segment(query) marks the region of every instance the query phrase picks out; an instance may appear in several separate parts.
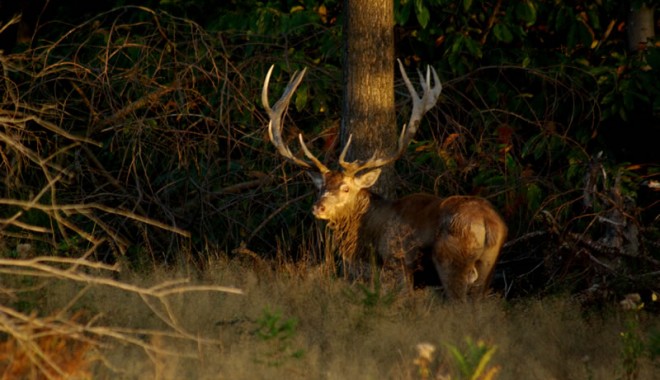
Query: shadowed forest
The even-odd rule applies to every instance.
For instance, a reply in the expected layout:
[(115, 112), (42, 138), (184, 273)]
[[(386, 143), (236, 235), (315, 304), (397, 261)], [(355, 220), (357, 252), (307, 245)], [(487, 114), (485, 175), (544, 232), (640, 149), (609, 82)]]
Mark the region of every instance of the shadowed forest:
[[(397, 197), (421, 191), (440, 196), (459, 194), (486, 197), (499, 211), (510, 229), (486, 301), (462, 304), (446, 301), (437, 285), (412, 290), (401, 283), (399, 275), (365, 259), (372, 275), (360, 280), (345, 279), (340, 256), (329, 243), (331, 231), (310, 212), (317, 192), (303, 170), (285, 161), (270, 143), (260, 94), (268, 67), (276, 65), (269, 86), (273, 98), (281, 94), (293, 73), (306, 67), (308, 72), (292, 99), (283, 136), (297, 157), (299, 132), (320, 160), (335, 166), (341, 147), (345, 0), (224, 1), (103, 1), (73, 6), (69, 0), (0, 1), (0, 372), (1, 379), (357, 378), (426, 379), (651, 379), (660, 368), (660, 99), (660, 54), (658, 10), (653, 1), (504, 1), (394, 0), (394, 52), (416, 84), (415, 70), (434, 66), (444, 86), (438, 102), (425, 116), (408, 150), (395, 164)], [(404, 124), (412, 107), (399, 72), (395, 76), (397, 126)]]

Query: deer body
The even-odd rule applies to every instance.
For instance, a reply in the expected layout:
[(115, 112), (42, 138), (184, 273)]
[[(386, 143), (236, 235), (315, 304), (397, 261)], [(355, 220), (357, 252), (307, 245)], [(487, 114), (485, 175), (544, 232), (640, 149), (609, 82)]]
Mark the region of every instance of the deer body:
[(507, 226), (489, 201), (478, 197), (458, 195), (442, 198), (429, 194), (414, 194), (395, 200), (387, 200), (369, 191), (378, 179), (382, 167), (395, 161), (404, 153), (418, 126), (423, 114), (435, 105), (441, 90), (437, 74), (432, 70), (435, 86), (431, 86), (430, 73), (427, 69), (426, 81), (420, 72), (423, 96), (417, 94), (399, 62), (404, 81), (411, 95), (413, 106), (409, 122), (404, 126), (398, 142), (397, 152), (393, 156), (378, 159), (374, 157), (364, 162), (346, 162), (344, 159), (351, 141), (350, 136), (339, 158), (343, 170), (330, 170), (308, 150), (301, 135), (299, 139), (305, 155), (314, 165), (293, 155), (281, 136), (283, 115), (293, 94), (305, 72), (295, 74), (280, 99), (271, 110), (268, 100), (267, 90), (272, 68), (266, 78), (262, 94), (262, 102), (270, 117), (269, 134), (271, 141), (280, 154), (294, 163), (305, 168), (321, 193), (312, 210), (316, 218), (328, 221), (343, 257), (350, 262), (370, 252), (376, 252), (384, 263), (403, 262), (408, 279), (429, 262), (433, 265), (450, 299), (463, 300), (469, 295), (480, 297), (487, 291), (496, 261), (507, 234)]
[(322, 194), (313, 207), (315, 217), (328, 221), (335, 234), (341, 253), (349, 262), (362, 258), (375, 251), (386, 265), (401, 261), (406, 271), (406, 276), (411, 283), (415, 272), (427, 270), (422, 265), (432, 262), (449, 298), (454, 299), (465, 299), (468, 294), (477, 297), (482, 296), (487, 290), (496, 261), (507, 234), (506, 225), (490, 203), (483, 198), (470, 196), (452, 196), (444, 198), (422, 193), (409, 195), (397, 200), (386, 200), (368, 190), (375, 182), (381, 169), (377, 169), (359, 177), (346, 179), (339, 172), (329, 172), (322, 176), (313, 174), (313, 179)]

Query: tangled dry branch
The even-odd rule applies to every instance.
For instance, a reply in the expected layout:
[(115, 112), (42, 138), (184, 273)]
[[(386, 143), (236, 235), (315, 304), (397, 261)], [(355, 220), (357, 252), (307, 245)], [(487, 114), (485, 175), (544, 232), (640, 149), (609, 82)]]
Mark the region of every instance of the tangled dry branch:
[(22, 53), (0, 56), (2, 79), (0, 86), (0, 186), (3, 210), (0, 214), (0, 234), (6, 238), (47, 242), (52, 248), (64, 241), (71, 245), (80, 238), (105, 251), (104, 256), (126, 253), (129, 248), (138, 246), (151, 252), (151, 257), (162, 257), (167, 252), (189, 248), (191, 233), (203, 238), (221, 238), (216, 231), (227, 231), (232, 218), (221, 205), (239, 201), (246, 193), (223, 192), (224, 184), (248, 183), (254, 189), (266, 182), (264, 173), (243, 171), (237, 158), (259, 154), (241, 140), (252, 138), (240, 124), (261, 124), (261, 120), (253, 120), (251, 93), (243, 88), (243, 67), (236, 67), (227, 59), (220, 40), (191, 21), (140, 7), (123, 7), (104, 13), (65, 31), (54, 41), (41, 41)]
[[(7, 336), (0, 343), (0, 373), (4, 376), (26, 376), (25, 370), (35, 368), (47, 378), (67, 378), (73, 375), (88, 374), (90, 359), (83, 355), (92, 347), (116, 342), (134, 345), (152, 354), (182, 356), (181, 352), (171, 351), (152, 343), (154, 337), (167, 337), (172, 339), (192, 342), (196, 345), (217, 344), (214, 340), (197, 336), (180, 324), (172, 311), (168, 298), (172, 296), (194, 292), (216, 292), (243, 295), (240, 289), (221, 286), (191, 284), (189, 279), (178, 279), (164, 282), (148, 287), (142, 287), (113, 279), (107, 274), (118, 271), (118, 267), (81, 259), (50, 257), (38, 257), (31, 259), (0, 259), (0, 272), (4, 279), (0, 295), (0, 332)], [(158, 330), (148, 330), (117, 326), (103, 326), (103, 315), (86, 316), (76, 310), (79, 299), (93, 287), (107, 287), (139, 296), (155, 317), (160, 319), (166, 327)], [(32, 312), (23, 312), (14, 307), (4, 306), (17, 297), (16, 293), (28, 291), (23, 285), (13, 289), (10, 284), (14, 278), (19, 285), (26, 278), (66, 281), (82, 285), (80, 291), (71, 298), (66, 306), (50, 316), (42, 316)], [(144, 340), (145, 336), (152, 337), (152, 340)]]

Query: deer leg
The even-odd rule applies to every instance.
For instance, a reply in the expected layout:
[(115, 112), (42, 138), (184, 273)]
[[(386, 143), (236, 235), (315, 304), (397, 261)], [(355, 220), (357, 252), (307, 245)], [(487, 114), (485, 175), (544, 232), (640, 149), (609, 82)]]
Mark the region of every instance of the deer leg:
[(469, 292), (472, 298), (480, 298), (486, 294), (489, 284), (494, 262), (489, 261), (480, 259), (475, 263), (474, 270), (478, 276), (472, 284), (471, 283)]
[(437, 239), (433, 250), (432, 259), (446, 294), (449, 299), (462, 301), (466, 299), (469, 285), (479, 279), (480, 275), (475, 267), (472, 257), (472, 250), (465, 243), (463, 236), (456, 236), (451, 234), (447, 234)]
[(465, 301), (467, 298), (469, 284), (477, 279), (474, 277), (478, 275), (474, 266), (472, 265), (462, 265), (462, 263), (452, 262), (444, 262), (436, 257), (434, 257), (433, 261), (443, 286), (445, 293), (450, 300)]
[(484, 252), (474, 265), (478, 273), (478, 279), (473, 285), (470, 293), (476, 297), (481, 297), (486, 295), (488, 291), (492, 278), (496, 261), (499, 254), (500, 248), (499, 246), (495, 246), (491, 247), (487, 247)]
[(402, 271), (405, 283), (405, 285), (408, 291), (412, 293), (414, 290), (415, 283), (414, 282), (414, 270), (412, 269), (402, 261)]
[(479, 256), (475, 264), (476, 269), (479, 277), (473, 286), (470, 293), (475, 297), (483, 297), (488, 293), (495, 265), (501, 250), (506, 234), (506, 229), (502, 226), (489, 226), (490, 236), (495, 238), (486, 240)]

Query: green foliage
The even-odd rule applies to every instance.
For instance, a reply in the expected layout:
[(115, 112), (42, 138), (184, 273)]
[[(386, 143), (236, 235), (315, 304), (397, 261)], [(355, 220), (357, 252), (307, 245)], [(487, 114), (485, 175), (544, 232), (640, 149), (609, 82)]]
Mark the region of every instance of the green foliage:
[(280, 311), (272, 312), (268, 310), (264, 310), (261, 318), (257, 322), (259, 326), (256, 331), (257, 336), (264, 341), (275, 340), (288, 340), (292, 338), (295, 333), (295, 329), (297, 322), (295, 319), (282, 320), (282, 315)]
[(397, 289), (388, 289), (384, 287), (381, 278), (381, 272), (376, 263), (375, 255), (371, 254), (370, 283), (366, 285), (362, 283), (356, 283), (357, 291), (347, 287), (346, 294), (347, 297), (352, 303), (360, 305), (364, 308), (365, 315), (370, 316), (378, 313), (390, 306), (395, 299), (398, 293)]
[[(422, 343), (417, 345), (418, 356), (413, 362), (417, 367), (419, 378), (424, 380), (436, 378), (448, 379), (452, 378), (470, 380), (491, 380), (495, 378), (500, 369), (500, 366), (491, 366), (491, 362), (497, 347), (488, 344), (481, 340), (474, 342), (469, 336), (465, 340), (466, 344), (463, 349), (451, 344), (445, 344), (449, 354), (444, 363), (436, 369), (434, 363), (435, 359), (433, 355), (436, 349), (434, 345), (429, 343)], [(432, 375), (436, 372), (436, 376)]]
[(82, 246), (81, 237), (76, 235), (69, 238), (60, 240), (56, 248), (58, 255), (69, 257), (78, 257), (80, 248)]
[(292, 341), (296, 333), (297, 320), (293, 318), (284, 319), (280, 311), (273, 312), (265, 309), (262, 315), (257, 321), (257, 328), (255, 332), (256, 336), (269, 346), (261, 358), (256, 360), (271, 366), (280, 366), (290, 359), (300, 359), (304, 354), (303, 349), (294, 349)]
[(650, 357), (652, 361), (660, 360), (660, 329), (656, 329), (651, 331), (648, 338), (648, 352)]
[[(651, 105), (656, 119), (659, 115), (660, 89), (653, 78), (657, 77), (659, 50), (654, 44), (646, 50), (633, 55), (626, 53), (625, 36), (620, 15), (628, 10), (614, 2), (591, 2), (584, 4), (537, 0), (495, 2), (475, 0), (458, 3), (446, 0), (408, 1), (401, 0), (395, 3), (397, 23), (408, 30), (407, 35), (411, 36), (413, 49), (410, 53), (427, 61), (436, 61), (442, 58), (441, 64), (454, 75), (465, 74), (480, 67), (495, 65), (520, 65), (524, 67), (547, 67), (557, 65), (582, 67), (586, 70), (579, 76), (598, 77), (598, 103), (602, 108), (601, 121), (620, 120), (627, 121), (630, 113)], [(418, 18), (412, 20), (409, 16), (413, 9)], [(429, 49), (432, 45), (441, 49)], [(535, 107), (536, 113), (543, 110)]]
[[(623, 373), (619, 378), (628, 380), (635, 379), (639, 377), (640, 360), (646, 357), (653, 361), (657, 359), (659, 351), (659, 335), (657, 330), (653, 330), (648, 332), (643, 329), (640, 319), (646, 316), (645, 304), (638, 293), (633, 293), (627, 295), (620, 303), (624, 311), (624, 331), (620, 332), (621, 344), (621, 357)], [(652, 292), (649, 301), (653, 303), (658, 301), (657, 293)]]
[(497, 366), (488, 368), (497, 347), (486, 344), (484, 341), (473, 342), (471, 338), (466, 338), (466, 348), (462, 351), (455, 346), (447, 344), (447, 347), (455, 365), (458, 370), (458, 379), (480, 380), (493, 379), (498, 370)]
[(639, 327), (637, 322), (633, 320), (629, 320), (626, 327), (626, 331), (622, 332), (621, 335), (622, 347), (621, 352), (623, 371), (622, 379), (630, 380), (638, 378), (638, 362), (643, 355), (645, 350), (645, 345), (638, 331)]
[(238, 48), (241, 55), (250, 56), (257, 53), (262, 54), (268, 43), (277, 43), (283, 38), (285, 45), (281, 46), (274, 45), (278, 50), (282, 49), (287, 56), (294, 61), (311, 61), (317, 64), (330, 61), (338, 62), (340, 54), (341, 36), (337, 21), (336, 9), (339, 5), (337, 1), (328, 1), (320, 2), (311, 0), (299, 1), (282, 1), (242, 1), (225, 8), (210, 8), (217, 15), (209, 20), (207, 25), (210, 30), (218, 31)]

